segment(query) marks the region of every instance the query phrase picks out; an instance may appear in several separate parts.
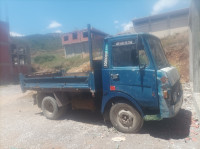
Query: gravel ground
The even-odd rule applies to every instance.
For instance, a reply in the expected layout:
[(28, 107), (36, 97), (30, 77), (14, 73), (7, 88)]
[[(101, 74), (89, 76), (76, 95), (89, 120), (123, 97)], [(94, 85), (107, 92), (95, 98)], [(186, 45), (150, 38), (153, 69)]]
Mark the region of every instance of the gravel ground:
[[(78, 149), (82, 148), (87, 149), (103, 149), (101, 148), (110, 149), (131, 149), (136, 148), (138, 149), (143, 148), (147, 149), (151, 148), (155, 149), (166, 148), (184, 149), (193, 148), (200, 149), (200, 133), (198, 120), (195, 117), (195, 113), (192, 100), (191, 91), (189, 84), (184, 84), (184, 103), (181, 110), (175, 118), (158, 121), (153, 121), (145, 122), (141, 131), (137, 134), (124, 134), (117, 131), (112, 127), (105, 125), (102, 117), (100, 114), (87, 111), (70, 111), (61, 119), (56, 121), (47, 119), (43, 116), (41, 111), (38, 107), (33, 105), (33, 100), (31, 96), (32, 92), (28, 92), (22, 95), (19, 85), (0, 86), (0, 148), (2, 149), (6, 148), (11, 149), (27, 149), (31, 148), (36, 149), (68, 149), (73, 148)], [(119, 142), (111, 140), (115, 137), (120, 137), (125, 140)]]

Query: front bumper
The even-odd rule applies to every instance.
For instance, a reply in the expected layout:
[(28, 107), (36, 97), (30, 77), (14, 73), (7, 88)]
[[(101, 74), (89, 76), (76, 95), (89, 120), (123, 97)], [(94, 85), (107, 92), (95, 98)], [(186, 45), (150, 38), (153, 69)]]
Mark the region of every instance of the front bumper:
[[(161, 98), (160, 103), (160, 117), (163, 118), (170, 118), (176, 116), (176, 114), (180, 111), (183, 101), (183, 93), (182, 88), (179, 93), (180, 93), (175, 99), (171, 99), (170, 101), (166, 100), (163, 98)], [(173, 100), (173, 102), (171, 101)]]

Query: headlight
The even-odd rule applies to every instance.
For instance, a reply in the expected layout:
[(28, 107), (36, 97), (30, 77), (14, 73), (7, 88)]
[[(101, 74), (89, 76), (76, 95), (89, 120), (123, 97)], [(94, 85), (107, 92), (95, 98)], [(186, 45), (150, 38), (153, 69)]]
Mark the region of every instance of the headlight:
[(168, 97), (168, 91), (167, 90), (163, 90), (163, 95), (164, 99), (167, 99)]

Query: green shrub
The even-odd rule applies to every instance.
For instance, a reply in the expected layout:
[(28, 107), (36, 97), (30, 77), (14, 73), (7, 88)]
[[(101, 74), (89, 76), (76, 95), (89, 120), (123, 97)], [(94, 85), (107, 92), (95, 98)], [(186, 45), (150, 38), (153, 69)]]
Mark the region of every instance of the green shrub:
[(34, 62), (38, 64), (43, 64), (44, 63), (53, 61), (55, 58), (55, 56), (53, 55), (38, 55), (40, 56), (36, 56), (34, 59)]

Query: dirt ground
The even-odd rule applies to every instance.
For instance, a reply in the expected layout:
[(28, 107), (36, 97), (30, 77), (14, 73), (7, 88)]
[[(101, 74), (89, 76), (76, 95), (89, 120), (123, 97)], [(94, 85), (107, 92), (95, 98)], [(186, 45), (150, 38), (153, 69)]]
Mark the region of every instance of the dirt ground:
[[(124, 134), (117, 131), (112, 127), (104, 123), (102, 116), (98, 113), (86, 111), (74, 111), (70, 110), (61, 120), (49, 120), (44, 117), (38, 107), (33, 105), (33, 100), (30, 92), (22, 94), (19, 85), (0, 86), (0, 149), (41, 149), (81, 149), (131, 149), (135, 148), (140, 149), (162, 149), (160, 148), (185, 149), (192, 148), (196, 149), (200, 148), (200, 134), (199, 123), (195, 117), (194, 107), (191, 98), (191, 92), (189, 84), (184, 84), (184, 103), (180, 111), (177, 116), (171, 119), (166, 119), (159, 121), (153, 121), (145, 122), (141, 131), (137, 134)], [(115, 137), (123, 137), (125, 140), (119, 142), (111, 140)]]

